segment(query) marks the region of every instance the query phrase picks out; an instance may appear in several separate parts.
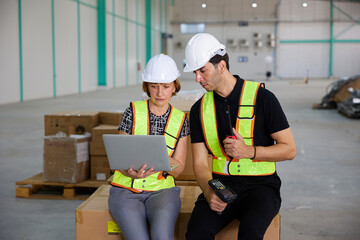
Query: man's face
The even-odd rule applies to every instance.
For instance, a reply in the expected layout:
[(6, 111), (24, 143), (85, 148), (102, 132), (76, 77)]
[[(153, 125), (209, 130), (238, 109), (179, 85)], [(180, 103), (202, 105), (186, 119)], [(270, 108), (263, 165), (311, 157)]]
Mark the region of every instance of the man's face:
[(217, 89), (220, 83), (221, 78), (218, 70), (217, 65), (215, 67), (212, 63), (208, 62), (200, 69), (194, 71), (194, 72), (196, 76), (196, 82), (200, 83), (200, 84), (205, 90), (209, 91), (213, 91)]

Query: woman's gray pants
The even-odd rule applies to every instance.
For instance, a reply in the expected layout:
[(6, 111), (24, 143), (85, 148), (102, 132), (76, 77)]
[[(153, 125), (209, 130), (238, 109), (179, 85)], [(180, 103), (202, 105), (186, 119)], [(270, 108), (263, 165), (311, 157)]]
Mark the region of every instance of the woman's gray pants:
[(174, 230), (176, 221), (181, 208), (180, 191), (180, 187), (174, 187), (169, 189), (165, 189), (154, 192), (149, 192), (135, 193), (125, 188), (111, 187), (108, 203), (110, 212), (121, 230), (126, 240), (145, 240), (150, 239), (148, 228), (148, 224), (151, 235), (151, 239), (158, 240), (169, 240), (174, 238)]

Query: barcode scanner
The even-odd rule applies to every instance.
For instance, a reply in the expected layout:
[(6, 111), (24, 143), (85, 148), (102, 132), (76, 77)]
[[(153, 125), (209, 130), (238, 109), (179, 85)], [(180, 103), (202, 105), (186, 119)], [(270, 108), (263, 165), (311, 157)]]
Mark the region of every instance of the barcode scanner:
[[(208, 183), (212, 188), (215, 192), (218, 197), (223, 201), (227, 203), (230, 203), (236, 200), (237, 196), (237, 195), (233, 190), (228, 187), (227, 187), (217, 179), (213, 179), (209, 181), (208, 182)], [(223, 213), (221, 212), (217, 212), (218, 215), (220, 215)]]

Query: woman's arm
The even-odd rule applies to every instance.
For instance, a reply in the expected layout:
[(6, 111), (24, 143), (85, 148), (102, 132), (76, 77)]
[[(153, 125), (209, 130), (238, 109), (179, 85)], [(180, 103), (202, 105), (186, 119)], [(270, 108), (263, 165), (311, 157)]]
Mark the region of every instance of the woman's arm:
[(189, 136), (188, 136), (180, 138), (178, 143), (174, 154), (173, 157), (169, 157), (170, 164), (171, 166), (180, 165), (180, 166), (171, 171), (167, 172), (170, 174), (176, 177), (180, 175), (183, 171), (185, 167), (187, 152), (187, 144)]

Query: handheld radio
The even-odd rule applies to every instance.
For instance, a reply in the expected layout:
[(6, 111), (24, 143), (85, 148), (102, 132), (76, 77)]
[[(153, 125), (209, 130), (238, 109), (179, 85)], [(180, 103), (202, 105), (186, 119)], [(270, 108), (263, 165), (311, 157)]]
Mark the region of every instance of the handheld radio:
[(228, 119), (229, 127), (230, 132), (229, 130), (229, 135), (226, 136), (227, 140), (228, 138), (235, 139), (236, 139), (235, 135), (233, 133), (232, 125), (231, 120), (230, 107), (231, 106), (227, 105), (227, 110), (226, 108), (225, 112)]

